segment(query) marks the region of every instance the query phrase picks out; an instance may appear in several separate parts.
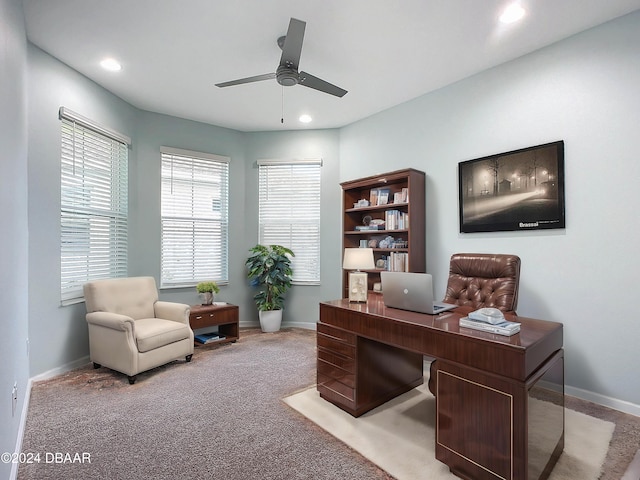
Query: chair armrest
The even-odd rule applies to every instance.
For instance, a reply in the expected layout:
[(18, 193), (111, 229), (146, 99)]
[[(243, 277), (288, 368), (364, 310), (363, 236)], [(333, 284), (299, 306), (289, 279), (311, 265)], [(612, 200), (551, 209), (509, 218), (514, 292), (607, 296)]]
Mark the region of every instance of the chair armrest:
[(134, 320), (130, 317), (124, 315), (108, 312), (99, 311), (99, 312), (86, 313), (86, 321), (90, 324), (98, 325), (116, 330), (125, 331), (133, 331), (134, 327)]
[(186, 304), (162, 301), (156, 301), (154, 307), (155, 317), (182, 323), (189, 325), (190, 306)]

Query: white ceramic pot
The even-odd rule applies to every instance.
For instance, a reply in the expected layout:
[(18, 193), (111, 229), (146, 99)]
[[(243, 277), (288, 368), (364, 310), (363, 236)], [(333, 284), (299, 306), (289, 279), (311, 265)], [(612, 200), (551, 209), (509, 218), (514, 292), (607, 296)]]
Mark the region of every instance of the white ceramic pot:
[(282, 314), (283, 310), (272, 310), (270, 311), (259, 311), (259, 316), (261, 328), (263, 332), (275, 332), (280, 330), (281, 323), (282, 319)]
[(214, 294), (211, 292), (203, 292), (205, 293), (201, 294), (203, 299), (203, 305), (211, 305), (213, 302), (214, 298)]

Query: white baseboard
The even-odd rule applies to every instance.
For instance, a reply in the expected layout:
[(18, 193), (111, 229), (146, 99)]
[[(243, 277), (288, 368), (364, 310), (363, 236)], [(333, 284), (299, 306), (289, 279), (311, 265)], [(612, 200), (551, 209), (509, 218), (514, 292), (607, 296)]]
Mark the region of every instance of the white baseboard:
[(80, 367), (90, 362), (90, 358), (88, 355), (74, 361), (35, 376), (29, 380), (35, 382), (49, 379), (54, 377), (68, 372), (72, 370)]
[(578, 388), (565, 385), (565, 393), (572, 396), (594, 403), (626, 413), (640, 417), (640, 405), (635, 404), (585, 390)]

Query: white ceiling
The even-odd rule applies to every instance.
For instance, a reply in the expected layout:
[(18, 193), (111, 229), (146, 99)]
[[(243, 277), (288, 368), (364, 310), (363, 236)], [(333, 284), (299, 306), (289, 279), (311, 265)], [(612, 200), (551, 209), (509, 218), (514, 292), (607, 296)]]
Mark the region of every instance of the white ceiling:
[[(65, 0), (24, 0), (28, 40), (136, 107), (147, 110), (244, 131), (258, 131), (340, 127), (535, 50), (586, 29), (640, 8), (640, 0), (520, 0), (529, 13), (520, 24), (501, 26), (497, 19), (508, 0)], [(275, 40), (286, 33), (290, 16), (307, 22), (299, 68), (348, 90), (343, 99), (300, 86), (282, 87), (273, 80), (218, 89), (215, 83), (276, 71), (281, 52)], [(117, 74), (103, 71), (98, 63), (106, 56), (114, 56), (124, 67)], [(296, 121), (302, 112), (312, 115), (315, 121), (305, 126)]]

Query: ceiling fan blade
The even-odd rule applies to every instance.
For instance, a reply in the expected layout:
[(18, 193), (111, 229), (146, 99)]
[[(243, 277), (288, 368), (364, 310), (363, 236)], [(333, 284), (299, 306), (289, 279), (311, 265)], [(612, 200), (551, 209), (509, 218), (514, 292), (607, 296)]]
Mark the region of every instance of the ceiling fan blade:
[(338, 97), (343, 97), (347, 92), (347, 91), (330, 83), (325, 81), (306, 72), (299, 72), (299, 83), (300, 85), (315, 89)]
[(280, 65), (295, 69), (297, 70), (301, 54), (306, 22), (291, 17), (287, 33), (282, 48), (282, 54), (280, 62)]
[(225, 87), (255, 82), (272, 79), (276, 78), (276, 73), (269, 73), (267, 74), (260, 75), (229, 81), (221, 83), (215, 84), (218, 87)]

